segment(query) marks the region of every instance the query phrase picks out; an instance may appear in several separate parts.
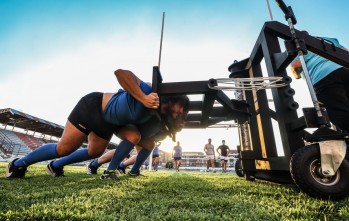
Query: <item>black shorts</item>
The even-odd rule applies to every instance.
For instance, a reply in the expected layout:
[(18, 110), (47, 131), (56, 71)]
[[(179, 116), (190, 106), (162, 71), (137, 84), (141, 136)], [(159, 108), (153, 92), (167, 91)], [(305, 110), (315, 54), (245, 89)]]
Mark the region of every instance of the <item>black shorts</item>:
[(181, 157), (174, 157), (174, 160), (181, 160)]
[(93, 92), (81, 98), (80, 100), (74, 108), (68, 118), (71, 123), (82, 132), (87, 135), (92, 131), (98, 136), (104, 139), (109, 141), (114, 133), (116, 133), (120, 130), (121, 126), (111, 124), (105, 121), (103, 117), (102, 108), (103, 93), (97, 92)]

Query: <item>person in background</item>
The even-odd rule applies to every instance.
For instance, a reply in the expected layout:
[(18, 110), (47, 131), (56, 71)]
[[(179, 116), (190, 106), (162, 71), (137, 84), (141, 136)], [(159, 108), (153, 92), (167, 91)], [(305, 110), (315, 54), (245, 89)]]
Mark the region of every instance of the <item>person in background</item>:
[(152, 162), (153, 170), (157, 171), (158, 170), (159, 158), (159, 147), (161, 144), (161, 142), (157, 142), (153, 151), (152, 158)]
[(207, 168), (206, 172), (210, 172), (209, 171), (210, 164), (212, 166), (212, 170), (215, 174), (216, 171), (215, 170), (214, 159), (215, 161), (215, 155), (214, 144), (213, 146), (211, 142), (212, 142), (211, 138), (208, 139), (208, 145), (207, 143), (204, 147), (204, 151), (206, 155), (207, 163)]
[(180, 143), (181, 142), (177, 141), (177, 145), (173, 147), (172, 156), (175, 162), (175, 167), (177, 172), (179, 172), (179, 169), (181, 165), (182, 151), (182, 146), (181, 148)]
[(144, 162), (145, 171), (146, 169), (147, 171), (149, 164), (149, 162), (147, 158)]
[(227, 172), (227, 167), (228, 157), (230, 150), (228, 146), (226, 145), (225, 144), (225, 140), (222, 140), (222, 145), (219, 146), (216, 151), (217, 151), (217, 152), (220, 156), (222, 167), (222, 172)]

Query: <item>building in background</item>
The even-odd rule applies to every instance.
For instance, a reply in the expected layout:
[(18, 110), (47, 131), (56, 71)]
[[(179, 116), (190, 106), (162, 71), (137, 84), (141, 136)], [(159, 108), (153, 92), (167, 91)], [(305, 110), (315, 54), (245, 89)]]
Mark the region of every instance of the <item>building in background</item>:
[[(183, 152), (182, 157), (182, 166), (184, 170), (184, 168), (191, 169), (197, 169), (206, 168), (206, 160), (207, 162), (206, 155), (202, 152)], [(229, 157), (228, 162), (228, 166), (229, 168), (234, 167), (236, 159), (237, 159), (238, 151), (236, 150), (231, 150), (228, 156)], [(166, 162), (173, 160), (171, 154), (164, 151), (161, 151), (160, 156), (160, 163), (161, 161), (163, 166), (164, 166)], [(220, 166), (221, 162), (218, 156), (217, 155), (215, 161), (218, 165), (216, 166)]]

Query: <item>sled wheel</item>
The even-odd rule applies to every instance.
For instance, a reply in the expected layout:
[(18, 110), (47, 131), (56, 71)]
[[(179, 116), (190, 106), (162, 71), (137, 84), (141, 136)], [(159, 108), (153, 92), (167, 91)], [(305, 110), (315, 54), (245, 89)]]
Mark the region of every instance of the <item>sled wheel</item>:
[(292, 178), (298, 187), (304, 192), (313, 197), (316, 197), (326, 199), (341, 200), (349, 195), (349, 163), (345, 158), (337, 171), (334, 175), (330, 177), (326, 177), (322, 175), (321, 168), (320, 149), (318, 144), (312, 144), (312, 145), (300, 148), (293, 155), (291, 159), (290, 166), (290, 170)]
[(235, 163), (235, 171), (237, 175), (237, 176), (242, 177), (246, 176), (245, 175), (242, 169), (242, 163), (241, 159), (237, 159)]

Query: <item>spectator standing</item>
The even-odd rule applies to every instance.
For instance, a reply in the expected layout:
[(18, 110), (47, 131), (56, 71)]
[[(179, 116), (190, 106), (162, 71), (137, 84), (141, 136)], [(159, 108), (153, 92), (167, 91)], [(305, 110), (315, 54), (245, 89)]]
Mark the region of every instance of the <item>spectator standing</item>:
[(215, 160), (215, 155), (214, 144), (213, 146), (211, 142), (212, 142), (211, 138), (208, 139), (208, 145), (207, 143), (204, 147), (204, 151), (206, 155), (207, 163), (207, 168), (206, 172), (209, 172), (210, 163), (212, 167), (212, 170), (215, 174), (216, 170), (215, 172), (214, 158)]
[(159, 147), (161, 144), (161, 142), (157, 142), (153, 151), (152, 158), (153, 165), (152, 165), (154, 170), (156, 171), (158, 170), (159, 158)]
[(180, 147), (180, 143), (181, 142), (177, 141), (177, 145), (173, 147), (172, 156), (175, 162), (175, 167), (177, 172), (179, 172), (179, 168), (181, 165), (182, 149), (181, 145)]
[(225, 140), (222, 140), (222, 145), (219, 146), (216, 151), (217, 151), (217, 152), (220, 156), (222, 167), (222, 172), (227, 172), (227, 167), (228, 157), (230, 150), (228, 146), (226, 145), (225, 144)]

